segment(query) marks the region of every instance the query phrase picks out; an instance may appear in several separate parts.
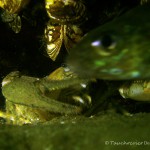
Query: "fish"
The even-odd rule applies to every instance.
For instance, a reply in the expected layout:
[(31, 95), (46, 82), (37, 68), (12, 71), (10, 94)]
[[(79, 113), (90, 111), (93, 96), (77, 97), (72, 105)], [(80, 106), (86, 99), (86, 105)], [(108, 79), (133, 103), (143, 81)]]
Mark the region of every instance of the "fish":
[(78, 78), (76, 74), (75, 74), (67, 67), (59, 67), (47, 76), (42, 78), (33, 77), (29, 76), (22, 75), (21, 72), (17, 71), (10, 72), (7, 76), (3, 78), (2, 83), (2, 93), (6, 100), (5, 112), (0, 110), (0, 117), (5, 119), (7, 124), (23, 125), (24, 124), (34, 124), (51, 120), (54, 117), (62, 115), (77, 115), (83, 113), (86, 109), (91, 107), (92, 101), (91, 97), (89, 94), (88, 85), (88, 81)]
[(119, 92), (122, 97), (126, 99), (129, 98), (133, 100), (140, 101), (144, 101), (149, 102), (150, 100), (150, 81), (148, 80), (135, 80), (130, 82), (126, 82), (119, 88)]
[[(85, 92), (85, 87), (83, 87), (83, 83), (86, 86), (87, 80), (81, 79), (79, 78), (70, 71), (65, 69), (65, 71), (63, 67), (60, 67), (50, 74), (50, 75), (43, 78), (39, 78), (21, 75), (22, 74), (18, 71), (12, 72), (10, 73), (3, 79), (2, 84), (2, 93), (7, 100), (15, 104), (28, 106), (29, 107), (37, 108), (50, 111), (52, 112), (65, 114), (73, 114), (74, 109), (76, 114), (77, 113), (83, 110), (78, 106), (70, 105), (69, 103), (65, 103), (65, 101), (68, 97), (71, 103), (71, 100), (76, 101), (79, 103), (81, 103), (76, 100), (76, 98), (71, 98), (74, 96), (78, 96), (83, 101), (82, 103), (86, 105), (89, 102), (83, 102), (90, 99), (88, 99), (82, 98), (82, 95), (85, 97), (86, 93), (81, 95), (83, 89)], [(71, 89), (72, 86), (72, 94), (67, 93), (62, 95), (60, 94), (63, 90), (67, 89)], [(63, 97), (65, 99), (63, 103), (62, 101)], [(91, 96), (86, 96), (89, 97)]]
[(76, 73), (85, 78), (95, 78), (109, 80), (121, 80), (144, 79), (149, 79), (150, 75), (150, 40), (149, 42), (150, 36), (150, 16), (147, 14), (150, 14), (150, 3), (145, 4), (141, 5), (135, 7), (123, 14), (115, 18), (111, 21), (106, 23), (103, 25), (96, 28), (87, 33), (77, 45), (72, 48), (70, 54), (67, 58), (66, 61), (70, 68)]

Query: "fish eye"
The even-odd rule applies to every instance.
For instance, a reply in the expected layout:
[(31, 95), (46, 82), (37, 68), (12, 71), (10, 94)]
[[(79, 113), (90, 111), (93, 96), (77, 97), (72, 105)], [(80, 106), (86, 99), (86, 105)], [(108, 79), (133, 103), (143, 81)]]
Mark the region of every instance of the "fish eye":
[(96, 47), (95, 48), (96, 53), (102, 56), (109, 56), (115, 51), (113, 51), (116, 46), (116, 36), (108, 34), (101, 34), (101, 37), (98, 39), (92, 42), (91, 45), (92, 47)]
[(116, 44), (115, 41), (114, 41), (112, 36), (110, 35), (104, 35), (101, 39), (101, 46), (103, 46), (105, 48), (109, 49), (113, 49), (114, 48)]

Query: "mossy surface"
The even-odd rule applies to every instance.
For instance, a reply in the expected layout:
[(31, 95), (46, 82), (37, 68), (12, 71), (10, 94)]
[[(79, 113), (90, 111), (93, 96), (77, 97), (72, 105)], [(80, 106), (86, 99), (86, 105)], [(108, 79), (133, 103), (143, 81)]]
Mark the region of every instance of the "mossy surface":
[[(150, 113), (142, 113), (136, 114), (132, 116), (127, 116), (121, 115), (114, 113), (106, 113), (108, 114), (103, 114), (89, 118), (84, 117), (80, 116), (76, 117), (66, 117), (56, 118), (49, 122), (43, 124), (37, 125), (14, 126), (6, 125), (1, 125), (0, 132), (0, 149), (21, 150), (57, 150), (69, 149), (76, 150), (84, 149), (89, 150), (93, 149), (95, 150), (102, 149), (106, 150), (113, 149), (149, 149), (150, 145), (150, 139), (149, 131), (150, 123)], [(122, 144), (117, 145), (118, 142), (122, 142)], [(107, 140), (110, 144), (105, 144)]]

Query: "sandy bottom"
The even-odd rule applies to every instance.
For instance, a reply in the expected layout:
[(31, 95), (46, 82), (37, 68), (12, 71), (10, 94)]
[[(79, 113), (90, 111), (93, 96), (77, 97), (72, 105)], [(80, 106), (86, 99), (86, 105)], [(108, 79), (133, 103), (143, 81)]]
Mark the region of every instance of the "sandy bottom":
[(82, 149), (89, 150), (95, 150), (102, 149), (106, 150), (117, 149), (150, 149), (150, 133), (149, 135), (150, 127), (150, 113), (143, 113), (135, 114), (132, 116), (126, 116), (114, 113), (101, 114), (101, 115), (88, 118), (83, 116), (69, 117), (64, 117), (56, 118), (49, 122), (43, 124), (33, 125), (16, 126), (8, 125), (1, 125), (0, 130), (0, 149), (5, 150), (5, 149), (14, 150), (61, 150), (65, 149), (72, 150), (78, 150)]

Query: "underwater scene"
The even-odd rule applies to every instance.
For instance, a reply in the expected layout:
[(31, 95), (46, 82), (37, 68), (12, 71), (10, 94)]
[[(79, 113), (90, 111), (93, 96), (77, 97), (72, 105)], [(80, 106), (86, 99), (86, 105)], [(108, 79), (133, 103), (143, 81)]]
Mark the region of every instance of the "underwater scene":
[(56, 150), (71, 149), (76, 150), (84, 149), (89, 150), (108, 149), (150, 149), (150, 144), (149, 128), (150, 126), (150, 50), (150, 18), (148, 14), (150, 13), (150, 4), (149, 0), (125, 0), (127, 1), (115, 0), (111, 1), (107, 0), (16, 0), (0, 0), (0, 81), (1, 85), (0, 96), (0, 149), (21, 150), (29, 149), (34, 150)]

